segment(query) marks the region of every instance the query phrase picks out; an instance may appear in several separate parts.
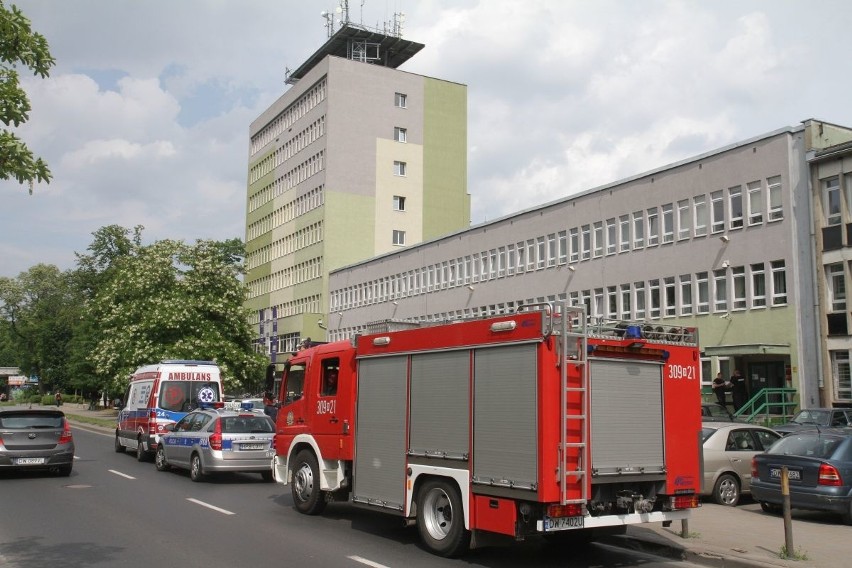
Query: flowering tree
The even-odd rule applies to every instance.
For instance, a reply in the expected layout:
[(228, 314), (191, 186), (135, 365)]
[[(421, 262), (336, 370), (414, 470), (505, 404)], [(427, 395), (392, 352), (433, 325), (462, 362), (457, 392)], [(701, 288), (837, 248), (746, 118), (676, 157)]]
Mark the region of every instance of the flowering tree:
[(222, 370), (226, 390), (254, 390), (262, 383), (266, 360), (252, 350), (247, 314), (243, 306), (245, 288), (239, 277), (241, 269), (240, 241), (199, 241), (194, 245), (172, 240), (162, 240), (147, 246), (139, 246), (131, 253), (114, 261), (112, 275), (89, 304), (87, 319), (98, 323), (98, 338), (89, 357), (98, 375), (110, 377), (112, 391), (123, 390), (128, 376), (136, 367), (166, 359), (194, 359), (215, 360)]

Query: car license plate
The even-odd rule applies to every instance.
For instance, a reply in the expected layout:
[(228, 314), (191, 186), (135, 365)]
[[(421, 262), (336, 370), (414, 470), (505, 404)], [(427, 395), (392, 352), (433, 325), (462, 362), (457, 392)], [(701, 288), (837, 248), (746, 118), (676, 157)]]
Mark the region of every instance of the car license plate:
[[(801, 480), (801, 471), (788, 469), (787, 476), (789, 480)], [(773, 478), (780, 479), (782, 470), (781, 468), (770, 468), (770, 477)]]
[(36, 458), (16, 458), (16, 465), (41, 465), (45, 463), (45, 458), (41, 457)]
[(240, 449), (245, 451), (250, 450), (262, 450), (266, 448), (266, 444), (256, 443), (244, 443), (240, 445)]
[(583, 528), (584, 524), (584, 517), (580, 516), (574, 517), (560, 517), (556, 518), (544, 517), (544, 531), (554, 531), (579, 528)]

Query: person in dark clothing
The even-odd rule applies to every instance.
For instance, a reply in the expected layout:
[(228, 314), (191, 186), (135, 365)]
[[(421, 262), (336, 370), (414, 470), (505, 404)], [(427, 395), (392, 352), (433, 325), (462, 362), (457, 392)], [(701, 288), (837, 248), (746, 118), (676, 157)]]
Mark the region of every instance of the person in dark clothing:
[(732, 389), (733, 404), (736, 411), (743, 407), (746, 402), (747, 395), (746, 388), (745, 378), (741, 375), (739, 370), (735, 370), (730, 379), (731, 391)]
[(730, 388), (731, 384), (723, 378), (720, 371), (713, 380), (712, 387), (718, 402), (721, 406), (726, 407), (726, 393)]

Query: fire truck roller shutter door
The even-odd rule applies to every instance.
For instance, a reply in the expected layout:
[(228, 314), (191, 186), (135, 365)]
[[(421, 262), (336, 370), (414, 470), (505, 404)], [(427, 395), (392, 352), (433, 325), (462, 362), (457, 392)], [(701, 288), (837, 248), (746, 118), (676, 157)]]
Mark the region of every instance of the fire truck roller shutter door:
[[(470, 354), (468, 350), (413, 355), (411, 365), (410, 448), (412, 455), (445, 457), (457, 461), (469, 453)], [(445, 467), (463, 467), (458, 461), (441, 463)]]

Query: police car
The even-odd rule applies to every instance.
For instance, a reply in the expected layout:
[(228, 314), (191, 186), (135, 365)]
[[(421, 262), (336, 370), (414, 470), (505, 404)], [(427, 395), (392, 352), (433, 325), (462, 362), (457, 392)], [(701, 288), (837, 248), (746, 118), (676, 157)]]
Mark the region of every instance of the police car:
[(155, 463), (158, 471), (166, 471), (173, 467), (189, 470), (192, 481), (202, 481), (207, 474), (218, 472), (258, 472), (265, 481), (273, 481), (271, 466), (274, 450), (273, 445), (274, 425), (271, 419), (260, 411), (245, 408), (237, 410), (225, 409), (223, 403), (217, 402), (212, 405), (194, 410), (176, 423), (167, 425), (156, 452)]

